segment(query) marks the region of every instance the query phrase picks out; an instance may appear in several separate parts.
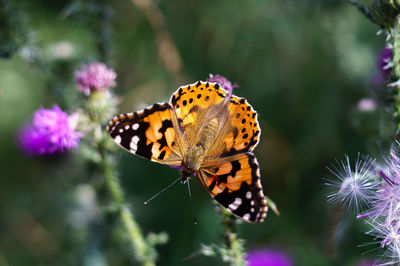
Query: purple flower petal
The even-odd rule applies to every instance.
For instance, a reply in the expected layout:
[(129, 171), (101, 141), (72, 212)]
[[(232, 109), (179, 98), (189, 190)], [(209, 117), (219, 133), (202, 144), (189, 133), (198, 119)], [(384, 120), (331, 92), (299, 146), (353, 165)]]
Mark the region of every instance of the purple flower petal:
[(231, 95), (233, 89), (239, 87), (238, 85), (234, 84), (233, 84), (226, 78), (222, 76), (218, 75), (214, 75), (210, 74), (210, 77), (206, 81), (213, 82), (220, 84), (227, 92), (228, 90), (228, 94)]
[(260, 250), (256, 250), (249, 252), (247, 258), (246, 258), (248, 265), (249, 266), (289, 266), (293, 265), (291, 258), (289, 258), (286, 254), (281, 251), (272, 249), (264, 249)]
[(392, 49), (387, 47), (385, 47), (381, 52), (378, 59), (377, 66), (383, 80), (388, 80), (392, 74), (392, 68), (390, 64), (390, 63), (392, 56)]
[(41, 108), (35, 112), (32, 123), (23, 127), (19, 134), (19, 145), (24, 152), (30, 155), (40, 155), (62, 153), (78, 146), (81, 133), (74, 131), (76, 130), (70, 126), (70, 118), (67, 113), (63, 112), (56, 104), (52, 109), (47, 109)]
[(110, 87), (115, 86), (116, 73), (112, 69), (108, 68), (105, 64), (98, 62), (94, 62), (87, 66), (83, 65), (80, 71), (76, 72), (75, 77), (78, 85), (78, 89), (87, 95), (89, 95), (91, 91), (106, 90), (110, 88)]

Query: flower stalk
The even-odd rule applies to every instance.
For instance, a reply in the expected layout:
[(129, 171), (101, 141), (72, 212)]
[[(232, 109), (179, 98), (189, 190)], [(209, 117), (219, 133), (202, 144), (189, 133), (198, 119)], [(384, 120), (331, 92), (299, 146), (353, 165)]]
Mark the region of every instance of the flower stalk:
[(392, 52), (393, 56), (392, 58), (393, 70), (393, 74), (392, 79), (396, 81), (393, 83), (394, 90), (393, 95), (395, 106), (395, 112), (394, 116), (396, 120), (397, 126), (396, 133), (394, 134), (398, 135), (400, 128), (400, 83), (400, 46), (400, 18), (398, 18), (394, 26), (390, 31), (392, 44)]
[(151, 266), (155, 265), (156, 253), (153, 247), (147, 242), (134, 218), (132, 213), (125, 202), (125, 197), (119, 180), (117, 176), (115, 168), (110, 157), (102, 147), (102, 145), (98, 143), (98, 147), (101, 157), (101, 168), (104, 174), (106, 185), (110, 193), (113, 203), (118, 206), (119, 217), (122, 224), (126, 231), (130, 243), (133, 249), (133, 253), (137, 261), (142, 263), (145, 266)]
[(88, 140), (94, 148), (92, 153), (97, 154), (88, 158), (99, 158), (92, 162), (96, 164), (98, 168), (104, 177), (104, 183), (109, 193), (112, 208), (108, 208), (114, 211), (118, 217), (121, 224), (126, 232), (126, 237), (132, 248), (132, 252), (136, 261), (145, 266), (154, 266), (156, 260), (157, 254), (154, 247), (167, 241), (165, 234), (152, 234), (147, 238), (142, 234), (141, 230), (125, 200), (125, 196), (118, 177), (115, 163), (111, 151), (113, 146), (105, 130), (104, 124), (115, 112), (117, 102), (116, 98), (108, 88), (115, 86), (115, 80), (116, 76), (115, 72), (102, 63), (95, 62), (86, 66), (82, 66), (80, 71), (76, 72), (76, 79), (79, 90), (86, 95), (81, 114), (81, 128), (87, 132)]
[(224, 228), (224, 234), (226, 249), (223, 255), (223, 260), (229, 262), (231, 266), (242, 266), (246, 265), (245, 257), (244, 240), (239, 238), (236, 229), (236, 218), (229, 212), (225, 209), (221, 207), (222, 220), (222, 224)]

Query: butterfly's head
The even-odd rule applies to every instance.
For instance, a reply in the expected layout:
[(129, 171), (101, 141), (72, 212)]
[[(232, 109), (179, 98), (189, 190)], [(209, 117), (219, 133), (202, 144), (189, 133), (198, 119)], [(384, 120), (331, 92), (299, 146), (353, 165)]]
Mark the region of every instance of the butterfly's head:
[(181, 170), (182, 181), (180, 182), (184, 183), (194, 175), (195, 171), (193, 169), (186, 167), (188, 166), (183, 165), (182, 172)]

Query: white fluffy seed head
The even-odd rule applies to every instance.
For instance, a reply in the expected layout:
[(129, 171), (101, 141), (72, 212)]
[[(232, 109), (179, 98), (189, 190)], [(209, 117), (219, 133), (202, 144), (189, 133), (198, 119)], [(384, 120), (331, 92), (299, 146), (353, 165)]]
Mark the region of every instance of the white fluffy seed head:
[(347, 208), (358, 213), (362, 211), (367, 207), (369, 207), (374, 198), (380, 182), (378, 180), (374, 167), (374, 160), (368, 156), (363, 160), (358, 156), (356, 160), (354, 168), (352, 167), (348, 155), (345, 161), (337, 162), (337, 165), (332, 168), (327, 168), (334, 177), (332, 178), (327, 178), (327, 182), (325, 184), (329, 187), (330, 192), (327, 196), (329, 202), (337, 203), (341, 205), (347, 206)]

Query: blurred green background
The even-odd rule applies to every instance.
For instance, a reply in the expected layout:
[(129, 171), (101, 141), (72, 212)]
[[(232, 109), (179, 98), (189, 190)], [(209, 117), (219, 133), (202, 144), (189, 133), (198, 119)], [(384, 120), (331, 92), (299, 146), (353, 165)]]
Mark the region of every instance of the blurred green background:
[[(326, 203), (325, 177), (329, 174), (326, 167), (346, 154), (355, 159), (358, 152), (375, 155), (386, 152), (390, 145), (392, 128), (390, 112), (385, 108), (387, 95), (385, 85), (372, 82), (377, 73), (376, 62), (384, 43), (384, 35), (377, 36), (378, 29), (352, 6), (342, 1), (331, 0), (203, 1), (153, 0), (153, 8), (139, 5), (147, 2), (138, 0), (96, 1), (0, 0), (0, 163), (1, 167), (0, 204), (0, 265), (135, 265), (126, 242), (122, 241), (124, 233), (113, 216), (99, 213), (98, 199), (104, 195), (93, 190), (90, 171), (74, 152), (65, 157), (36, 159), (24, 156), (17, 147), (17, 130), (31, 119), (33, 112), (41, 106), (48, 108), (57, 103), (65, 110), (73, 110), (78, 104), (79, 93), (74, 82), (74, 72), (83, 63), (99, 60), (114, 68), (118, 75), (115, 93), (120, 96), (120, 112), (131, 112), (156, 102), (166, 102), (178, 86), (206, 79), (210, 73), (223, 75), (239, 86), (233, 93), (247, 99), (258, 112), (262, 131), (261, 140), (255, 152), (260, 163), (264, 193), (276, 202), (281, 213), (278, 217), (270, 211), (263, 224), (243, 224), (239, 226), (240, 236), (245, 239), (247, 251), (262, 248), (278, 248), (290, 255), (296, 265), (354, 265), (363, 258), (375, 257), (374, 246), (356, 247), (374, 240), (361, 232), (367, 230), (361, 222)], [(117, 154), (120, 177), (132, 210), (144, 233), (166, 231), (171, 238), (167, 244), (159, 247), (158, 265), (224, 265), (219, 259), (192, 255), (200, 249), (201, 244), (222, 243), (220, 218), (210, 197), (195, 179), (191, 186), (199, 224), (194, 225), (186, 186), (175, 186), (145, 207), (143, 201), (163, 188), (179, 175), (177, 170), (140, 159), (120, 149)], [(363, 97), (372, 97), (379, 104), (375, 110), (363, 113), (356, 106)]]

